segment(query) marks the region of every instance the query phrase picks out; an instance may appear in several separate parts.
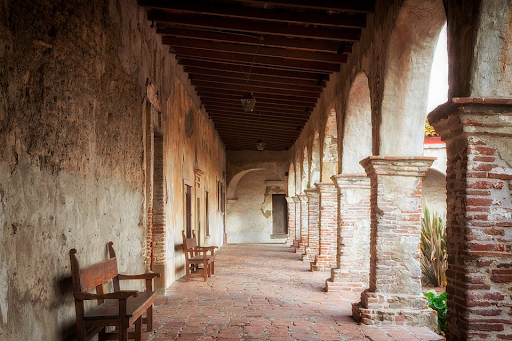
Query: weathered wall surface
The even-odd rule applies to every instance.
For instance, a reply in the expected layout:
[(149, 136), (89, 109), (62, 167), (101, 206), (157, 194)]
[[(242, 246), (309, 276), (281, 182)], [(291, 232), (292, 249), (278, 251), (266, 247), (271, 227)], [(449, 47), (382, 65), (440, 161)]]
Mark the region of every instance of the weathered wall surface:
[(273, 231), (272, 208), (272, 194), (285, 194), (283, 183), (274, 172), (263, 170), (256, 170), (248, 173), (242, 177), (238, 184), (237, 195), (237, 200), (228, 200), (228, 213), (226, 223), (227, 242), (232, 243), (253, 243), (276, 242), (271, 237)]
[[(178, 181), (177, 177), (189, 178), (197, 164), (204, 172), (203, 185), (214, 193), (217, 178), (222, 179), (225, 158), (223, 148), (205, 117), (197, 109), (197, 103), (171, 55), (158, 42), (143, 10), (138, 7), (135, 0), (89, 1), (4, 1), (0, 7), (0, 307), (0, 340), (68, 340), (73, 333), (74, 311), (70, 285), (69, 250), (77, 247), (79, 260), (85, 265), (106, 258), (106, 242), (112, 240), (119, 257), (121, 271), (142, 272), (147, 266), (144, 261), (146, 252), (145, 167), (145, 150), (143, 120), (148, 80), (156, 87), (168, 131), (164, 131), (165, 148), (178, 147), (179, 151), (166, 152), (165, 192), (169, 231), (177, 231), (173, 237), (167, 239), (169, 259), (173, 261), (174, 245), (181, 241), (181, 205), (183, 180)], [(186, 137), (182, 127), (184, 113), (191, 111), (201, 138)], [(212, 221), (220, 221), (213, 211)], [(186, 104), (174, 107), (176, 100)], [(183, 170), (174, 178), (175, 169)], [(172, 281), (175, 276), (173, 271), (168, 280)], [(216, 223), (214, 235), (219, 235)]]

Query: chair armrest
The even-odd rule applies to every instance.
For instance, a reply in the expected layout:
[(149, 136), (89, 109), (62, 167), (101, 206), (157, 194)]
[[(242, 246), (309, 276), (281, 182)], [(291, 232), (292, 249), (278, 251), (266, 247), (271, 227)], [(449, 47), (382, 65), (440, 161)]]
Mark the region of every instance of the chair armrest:
[(210, 252), (212, 256), (214, 255), (215, 251), (218, 247), (216, 246), (198, 246), (197, 248), (196, 246), (196, 251), (199, 252), (206, 252), (204, 253)]
[(141, 279), (146, 281), (146, 292), (149, 291), (153, 291), (153, 279), (156, 277), (160, 278), (160, 273), (145, 273), (143, 274), (134, 275), (118, 274), (118, 275), (119, 280), (124, 280)]
[(146, 279), (152, 279), (156, 277), (160, 278), (160, 273), (145, 273), (143, 274), (138, 274), (134, 275), (128, 274), (118, 274), (119, 281), (120, 280), (124, 280), (141, 279), (145, 280)]
[(78, 292), (73, 293), (75, 300), (87, 300), (108, 299), (120, 299), (125, 300), (130, 297), (133, 296), (133, 297), (137, 297), (139, 293), (139, 291), (135, 290), (124, 290), (126, 291), (112, 292), (114, 293), (98, 294)]

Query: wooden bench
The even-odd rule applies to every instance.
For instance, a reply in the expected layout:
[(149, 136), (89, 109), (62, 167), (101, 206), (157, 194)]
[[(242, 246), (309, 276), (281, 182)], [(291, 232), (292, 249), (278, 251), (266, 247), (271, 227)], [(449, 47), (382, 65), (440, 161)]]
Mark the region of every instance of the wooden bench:
[[(83, 341), (95, 335), (99, 333), (99, 340), (117, 340), (124, 341), (129, 339), (142, 340), (142, 324), (146, 324), (148, 331), (152, 330), (153, 305), (156, 294), (153, 290), (153, 278), (160, 277), (160, 273), (147, 273), (139, 275), (124, 275), (118, 273), (117, 262), (112, 241), (108, 245), (110, 259), (105, 260), (85, 267), (80, 267), (76, 254), (76, 249), (70, 250), (70, 257), (72, 276), (73, 294), (75, 302), (76, 316), (76, 341)], [(146, 291), (142, 292), (135, 290), (120, 290), (119, 280), (137, 279), (146, 281)], [(96, 300), (97, 305), (86, 311), (85, 301)], [(105, 293), (104, 283), (112, 281), (113, 292)], [(128, 327), (135, 325), (135, 332), (128, 332)], [(114, 326), (114, 331), (107, 332), (105, 327)], [(88, 292), (95, 288), (95, 293)]]
[(184, 231), (182, 231), (183, 243), (183, 251), (185, 255), (186, 265), (186, 280), (189, 281), (191, 276), (191, 273), (200, 269), (198, 265), (202, 265), (203, 277), (205, 283), (209, 277), (214, 274), (215, 250), (219, 247), (215, 246), (198, 246), (194, 232), (192, 238), (187, 238)]

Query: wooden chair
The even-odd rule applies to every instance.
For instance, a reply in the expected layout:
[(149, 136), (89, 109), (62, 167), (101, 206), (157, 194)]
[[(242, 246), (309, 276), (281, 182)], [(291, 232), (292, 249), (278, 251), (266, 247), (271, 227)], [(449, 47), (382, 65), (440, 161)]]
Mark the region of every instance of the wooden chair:
[[(142, 324), (146, 324), (148, 331), (152, 330), (153, 305), (156, 294), (153, 290), (153, 279), (161, 275), (157, 273), (148, 273), (137, 275), (124, 275), (118, 273), (117, 262), (112, 241), (108, 245), (110, 258), (106, 260), (81, 268), (76, 255), (77, 249), (70, 250), (70, 258), (72, 275), (73, 295), (75, 300), (76, 318), (76, 341), (82, 341), (89, 339), (92, 335), (99, 334), (99, 340), (117, 340), (124, 341), (130, 338), (138, 341), (142, 340)], [(119, 280), (141, 279), (146, 281), (146, 291), (141, 293), (136, 290), (120, 290)], [(84, 303), (89, 300), (96, 300), (97, 305), (86, 312)], [(113, 292), (105, 293), (104, 284), (112, 280), (113, 285)], [(105, 327), (112, 326), (117, 329), (113, 332), (107, 332)], [(135, 332), (127, 332), (130, 325), (135, 325)], [(89, 293), (93, 288), (96, 293)]]
[[(189, 281), (191, 276), (191, 273), (200, 269), (202, 269), (203, 273), (203, 278), (205, 283), (209, 277), (214, 274), (215, 252), (216, 246), (205, 246), (207, 247), (198, 246), (194, 233), (192, 238), (187, 238), (184, 231), (182, 231), (183, 243), (183, 251), (185, 255), (186, 267), (186, 280)], [(198, 267), (202, 264), (202, 268)]]

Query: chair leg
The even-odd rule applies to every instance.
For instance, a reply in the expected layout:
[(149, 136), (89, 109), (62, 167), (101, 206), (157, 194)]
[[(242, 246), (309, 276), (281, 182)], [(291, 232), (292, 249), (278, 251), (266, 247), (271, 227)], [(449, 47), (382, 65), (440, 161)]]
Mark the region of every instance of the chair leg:
[(135, 322), (135, 341), (142, 341), (142, 316), (140, 316)]
[(207, 282), (208, 276), (208, 272), (209, 270), (208, 265), (206, 259), (203, 263), (203, 273), (204, 281)]
[(147, 331), (149, 332), (153, 331), (153, 305), (151, 305), (147, 310), (147, 314), (146, 321)]
[(215, 261), (212, 261), (211, 264), (211, 274), (214, 275), (215, 274), (215, 270), (213, 269), (215, 269), (214, 265)]

